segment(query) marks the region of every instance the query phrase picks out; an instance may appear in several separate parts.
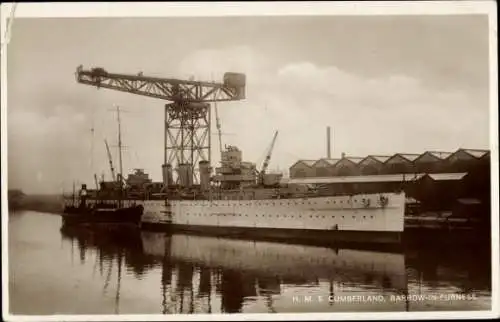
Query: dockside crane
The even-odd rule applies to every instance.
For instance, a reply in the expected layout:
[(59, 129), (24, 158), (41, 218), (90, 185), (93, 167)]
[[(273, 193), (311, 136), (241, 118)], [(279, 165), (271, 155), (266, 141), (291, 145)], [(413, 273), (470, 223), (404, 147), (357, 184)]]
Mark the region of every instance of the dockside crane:
[(104, 140), (107, 152), (108, 160), (112, 177), (113, 182), (116, 182), (116, 177), (114, 168), (112, 160), (112, 157), (107, 140)]
[(278, 135), (278, 131), (276, 131), (274, 135), (270, 146), (265, 157), (262, 167), (258, 174), (258, 176), (259, 184), (263, 184), (264, 176), (266, 172), (269, 165), (272, 154), (276, 140)]
[[(141, 73), (135, 75), (127, 74), (109, 73), (105, 69), (98, 67), (85, 70), (80, 64), (76, 72), (76, 79), (78, 83), (103, 88), (170, 101), (165, 107), (164, 156), (164, 164), (177, 168), (179, 164), (188, 164), (192, 167), (193, 173), (199, 161), (211, 161), (211, 131), (210, 102), (216, 102), (235, 101), (245, 99), (246, 75), (238, 73), (225, 73), (222, 83), (154, 77), (145, 76)], [(198, 181), (195, 174), (194, 182)]]

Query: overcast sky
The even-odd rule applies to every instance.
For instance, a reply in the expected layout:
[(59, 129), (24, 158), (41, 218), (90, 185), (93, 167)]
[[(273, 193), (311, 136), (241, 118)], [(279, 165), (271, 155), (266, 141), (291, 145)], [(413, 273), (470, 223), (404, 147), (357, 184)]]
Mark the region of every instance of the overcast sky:
[[(151, 76), (221, 80), (225, 71), (247, 73), (247, 100), (218, 104), (225, 144), (235, 144), (243, 150), (244, 160), (261, 163), (275, 130), (280, 131), (270, 165), (271, 169), (286, 169), (299, 159), (317, 159), (326, 156), (326, 125), (333, 128), (333, 155), (365, 156), (369, 154), (421, 153), (427, 150), (453, 151), (460, 147), (485, 148), (489, 147), (488, 56), (488, 16), (473, 16), (368, 16), (209, 18), (51, 18), (16, 18), (8, 51), (8, 154), (9, 188), (21, 188), (27, 192), (59, 192), (70, 187), (74, 179), (91, 183), (93, 172), (109, 174), (103, 139), (107, 138), (111, 145), (116, 145), (116, 115), (110, 110), (116, 103), (129, 112), (122, 115), (124, 145), (129, 146), (124, 153), (124, 172), (137, 167), (143, 168), (160, 182), (163, 154), (163, 101), (89, 86), (76, 83), (74, 74), (77, 66), (102, 67), (110, 72), (135, 74), (140, 71)], [(212, 158), (219, 162), (218, 144), (213, 144)], [(92, 123), (95, 129), (93, 141), (91, 134)], [(113, 149), (116, 163), (118, 153)]]

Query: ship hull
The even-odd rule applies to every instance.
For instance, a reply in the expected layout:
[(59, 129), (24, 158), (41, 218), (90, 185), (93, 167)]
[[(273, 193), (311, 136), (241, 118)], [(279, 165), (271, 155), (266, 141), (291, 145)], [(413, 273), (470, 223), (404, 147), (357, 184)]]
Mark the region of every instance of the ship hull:
[(357, 245), (365, 247), (372, 245), (384, 245), (389, 246), (401, 244), (402, 238), (402, 232), (356, 231), (342, 231), (322, 230), (298, 229), (276, 228), (256, 228), (252, 227), (222, 226), (190, 225), (172, 224), (168, 226), (164, 224), (152, 223), (143, 222), (141, 228), (153, 231), (163, 231), (174, 234), (179, 233), (190, 235), (230, 238), (246, 240), (252, 240), (271, 241), (292, 244), (315, 245), (333, 246), (352, 245)]
[(178, 232), (202, 235), (252, 239), (284, 241), (294, 243), (315, 243), (328, 244), (355, 243), (396, 244), (401, 242), (401, 236), (404, 229), (404, 193), (397, 194), (380, 194), (287, 199), (249, 200), (233, 200), (191, 201), (171, 200), (168, 207), (161, 201), (145, 201), (145, 213), (142, 224), (142, 228), (174, 232)]
[(81, 209), (74, 207), (66, 207), (62, 215), (63, 223), (67, 225), (84, 224), (120, 224), (140, 226), (144, 208), (141, 204), (137, 206), (124, 208), (98, 209)]

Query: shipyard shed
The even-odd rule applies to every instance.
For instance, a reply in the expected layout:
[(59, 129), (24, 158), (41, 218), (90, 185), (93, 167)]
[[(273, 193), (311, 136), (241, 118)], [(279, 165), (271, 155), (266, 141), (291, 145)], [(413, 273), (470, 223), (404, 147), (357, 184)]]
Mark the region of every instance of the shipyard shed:
[(333, 176), (334, 174), (335, 166), (340, 159), (332, 159), (324, 158), (317, 161), (313, 164), (314, 172), (314, 176), (318, 177), (322, 177)]
[(384, 167), (384, 163), (391, 157), (389, 156), (385, 156), (369, 155), (359, 162), (358, 165), (359, 171), (361, 175), (375, 175), (383, 173)]
[(414, 166), (417, 172), (426, 173), (436, 173), (444, 171), (444, 161), (453, 153), (447, 152), (427, 151), (414, 160)]
[(444, 160), (443, 171), (448, 172), (456, 172), (467, 171), (472, 167), (482, 162), (480, 160), (484, 157), (489, 156), (489, 150), (467, 149), (459, 149)]
[(332, 158), (324, 158), (317, 160), (300, 160), (290, 167), (290, 177), (294, 178), (340, 176), (363, 176), (381, 174), (424, 173), (453, 173), (466, 172), (472, 167), (479, 163), (489, 164), (489, 157), (490, 153), (488, 150), (468, 149), (459, 149), (454, 152), (428, 151), (421, 154), (404, 153), (400, 153), (390, 156), (370, 155), (364, 158), (344, 156), (340, 159)]
[(462, 190), (462, 181), (467, 175), (467, 173), (463, 172), (461, 173), (429, 173), (424, 175), (417, 180), (414, 185), (410, 186), (405, 190), (408, 196), (420, 201), (424, 208), (423, 211), (434, 211), (451, 209), (454, 203), (460, 195)]
[(289, 168), (290, 177), (293, 178), (298, 177), (296, 178), (307, 177), (311, 177), (315, 175), (315, 172), (313, 166), (316, 161), (314, 160), (299, 160)]
[(384, 173), (387, 174), (410, 173), (415, 173), (416, 171), (414, 165), (414, 161), (420, 156), (417, 154), (397, 153), (386, 161), (384, 164)]
[(461, 197), (470, 197), (477, 198), (485, 202), (489, 207), (491, 198), (491, 177), (490, 158), (488, 153), (478, 160), (478, 162), (468, 171), (468, 175), (464, 178), (461, 193)]
[(334, 166), (333, 171), (333, 175), (336, 176), (359, 176), (360, 174), (359, 168), (358, 165), (363, 159), (364, 158), (354, 157), (342, 157)]

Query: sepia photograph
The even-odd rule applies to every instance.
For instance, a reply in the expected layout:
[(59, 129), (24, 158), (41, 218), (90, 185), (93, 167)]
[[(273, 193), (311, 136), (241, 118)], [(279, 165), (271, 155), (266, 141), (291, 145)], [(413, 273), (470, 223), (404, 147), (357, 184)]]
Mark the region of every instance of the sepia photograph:
[(406, 319), (437, 317), (498, 317), (498, 90), (496, 5), (493, 1), (379, 2), (341, 2), (272, 2), (72, 3), (4, 3), (1, 10), (2, 256), (3, 318), (7, 321), (145, 320)]

